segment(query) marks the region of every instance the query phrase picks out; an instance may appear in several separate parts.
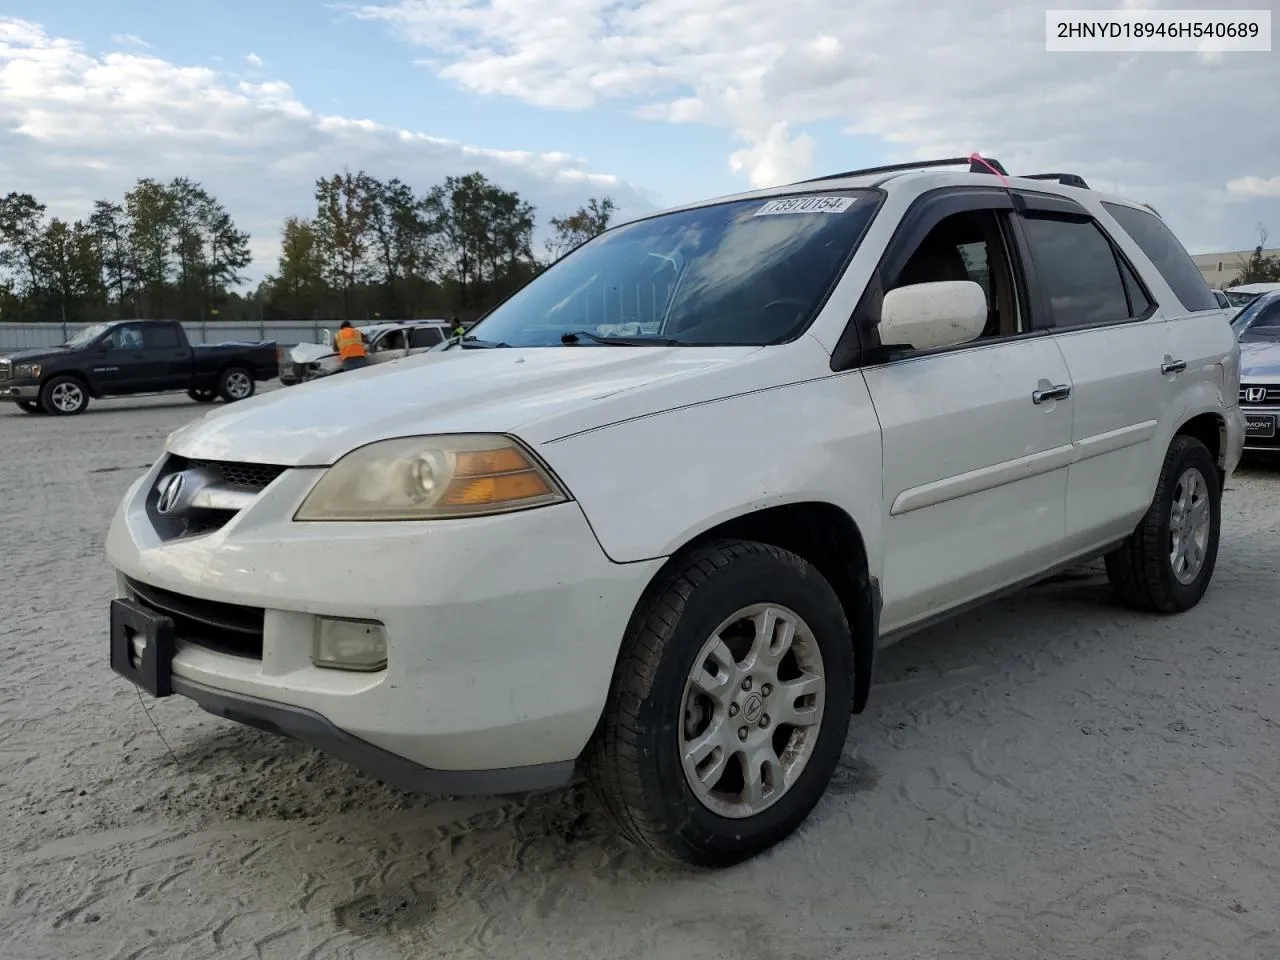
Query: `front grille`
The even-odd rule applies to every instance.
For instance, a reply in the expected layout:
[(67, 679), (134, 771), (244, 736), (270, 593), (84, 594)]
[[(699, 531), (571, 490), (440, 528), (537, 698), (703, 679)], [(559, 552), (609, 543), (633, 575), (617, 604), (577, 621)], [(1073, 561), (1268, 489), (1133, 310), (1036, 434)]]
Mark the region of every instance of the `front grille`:
[(0, 360), (0, 383), (6, 382), (12, 378), (12, 365), (10, 361), (6, 360)]
[(262, 659), (265, 611), (261, 608), (212, 601), (190, 597), (128, 579), (127, 586), (132, 599), (155, 612), (171, 618), (174, 622), (176, 639), (222, 653), (257, 660)]
[[(1246, 405), (1250, 404), (1257, 405), (1280, 403), (1280, 384), (1250, 384), (1241, 386), (1239, 394), (1239, 402)], [(1259, 389), (1265, 392), (1260, 399), (1256, 393)], [(1255, 395), (1250, 397), (1251, 390)]]
[(171, 460), (174, 469), (203, 468), (217, 474), (223, 483), (232, 485), (248, 487), (261, 491), (288, 468), (279, 465), (190, 459), (174, 456)]

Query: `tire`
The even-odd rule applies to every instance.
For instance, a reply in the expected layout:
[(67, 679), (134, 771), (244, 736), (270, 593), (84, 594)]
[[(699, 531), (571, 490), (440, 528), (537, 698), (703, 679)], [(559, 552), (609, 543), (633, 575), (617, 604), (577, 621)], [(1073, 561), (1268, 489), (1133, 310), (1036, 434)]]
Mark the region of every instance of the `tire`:
[(225, 402), (230, 403), (246, 399), (253, 396), (256, 388), (256, 384), (252, 372), (244, 368), (232, 367), (223, 371), (219, 377), (217, 395), (221, 397)]
[(73, 376), (62, 375), (53, 377), (42, 386), (40, 393), (40, 404), (47, 413), (58, 416), (79, 415), (89, 406), (89, 392), (84, 382)]
[(191, 389), (187, 392), (191, 399), (199, 403), (214, 403), (218, 398), (218, 392), (213, 389)]
[[(1106, 573), (1120, 600), (1138, 610), (1168, 614), (1184, 612), (1197, 605), (1207, 589), (1215, 567), (1220, 535), (1222, 486), (1215, 461), (1202, 442), (1187, 436), (1175, 437), (1166, 455), (1153, 501), (1142, 521), (1124, 544), (1106, 557)], [(1184, 494), (1190, 498), (1193, 512), (1191, 521), (1175, 521), (1175, 515), (1186, 512), (1179, 504)], [(1208, 520), (1202, 538), (1196, 531), (1199, 516)], [(1183, 567), (1184, 559), (1192, 562)]]
[(38, 415), (46, 412), (38, 401), (24, 400), (19, 400), (16, 405), (23, 411), (29, 414)]
[[(842, 754), (851, 716), (853, 667), (850, 629), (835, 591), (811, 564), (793, 553), (761, 543), (725, 540), (699, 549), (670, 564), (639, 604), (623, 642), (606, 710), (584, 758), (586, 772), (606, 811), (626, 837), (662, 858), (702, 866), (729, 866), (761, 853), (796, 830), (823, 795)], [(767, 675), (745, 650), (751, 639), (722, 628), (739, 613), (757, 611), (764, 605), (798, 620), (794, 642), (775, 675), (778, 688), (809, 675), (807, 690), (819, 691), (817, 702), (796, 697), (791, 704), (813, 709), (805, 726), (787, 724), (780, 689), (765, 690)], [(744, 750), (761, 751), (766, 746), (773, 751), (755, 756), (772, 758), (776, 794), (751, 802), (737, 785), (745, 783)], [(695, 664), (706, 682), (714, 680), (705, 668), (718, 658), (706, 652), (720, 633), (734, 646), (723, 647), (735, 662), (717, 689), (732, 702), (716, 701), (694, 690)], [(793, 752), (789, 786), (777, 791), (781, 766), (779, 744)], [(688, 773), (683, 753), (690, 744), (694, 757), (705, 752), (706, 767)], [(719, 748), (700, 752), (695, 745), (715, 734), (714, 727), (726, 731)], [(691, 781), (705, 769), (711, 786), (696, 793)], [(749, 692), (743, 685), (743, 662), (756, 681)], [(767, 610), (753, 623), (758, 635)], [(807, 758), (797, 768), (796, 754)], [(776, 709), (777, 723), (767, 715)]]

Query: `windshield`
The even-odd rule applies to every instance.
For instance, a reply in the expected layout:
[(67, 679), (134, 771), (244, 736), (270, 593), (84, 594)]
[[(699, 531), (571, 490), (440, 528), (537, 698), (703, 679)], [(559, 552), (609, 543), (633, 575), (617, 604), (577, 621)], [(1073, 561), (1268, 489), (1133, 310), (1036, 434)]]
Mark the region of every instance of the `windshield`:
[(1249, 293), (1239, 293), (1227, 291), (1225, 294), (1230, 305), (1237, 308), (1242, 307), (1247, 305), (1256, 299), (1258, 295)]
[(784, 341), (798, 335), (811, 320), (850, 257), (878, 207), (878, 193), (846, 190), (828, 194), (736, 201), (662, 215), (608, 231), (562, 259), (489, 314), (469, 332), (469, 337), (493, 345), (526, 347), (598, 342), (592, 338), (626, 337), (628, 344), (646, 342), (677, 345), (761, 345)]
[(108, 329), (110, 325), (103, 323), (92, 325), (69, 338), (63, 345), (69, 347), (76, 348), (84, 346), (92, 342), (105, 333)]
[(1239, 342), (1273, 342), (1280, 341), (1280, 296), (1256, 299), (1230, 322)]

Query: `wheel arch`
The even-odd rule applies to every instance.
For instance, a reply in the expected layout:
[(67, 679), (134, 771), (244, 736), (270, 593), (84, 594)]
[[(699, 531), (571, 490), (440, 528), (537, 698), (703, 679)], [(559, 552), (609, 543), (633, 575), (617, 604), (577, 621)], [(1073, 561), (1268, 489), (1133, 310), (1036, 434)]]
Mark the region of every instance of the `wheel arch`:
[(1221, 413), (1211, 412), (1204, 412), (1189, 417), (1182, 422), (1174, 432), (1173, 437), (1186, 436), (1196, 439), (1206, 446), (1217, 467), (1220, 488), (1225, 487), (1227, 450), (1228, 444), (1226, 419)]
[(795, 553), (811, 563), (835, 589), (849, 623), (853, 648), (853, 713), (861, 713), (868, 702), (878, 641), (881, 600), (878, 580), (871, 575), (864, 536), (851, 516), (843, 508), (823, 501), (804, 501), (761, 509), (733, 517), (695, 535), (674, 551), (649, 581), (636, 606), (636, 613), (645, 608), (655, 588), (671, 565), (680, 563), (689, 552), (714, 541), (741, 540), (765, 543)]
[(47, 383), (61, 377), (68, 377), (77, 381), (85, 390), (90, 399), (101, 399), (100, 395), (87, 374), (78, 368), (68, 370), (58, 370), (47, 373), (40, 379), (39, 388), (41, 395)]

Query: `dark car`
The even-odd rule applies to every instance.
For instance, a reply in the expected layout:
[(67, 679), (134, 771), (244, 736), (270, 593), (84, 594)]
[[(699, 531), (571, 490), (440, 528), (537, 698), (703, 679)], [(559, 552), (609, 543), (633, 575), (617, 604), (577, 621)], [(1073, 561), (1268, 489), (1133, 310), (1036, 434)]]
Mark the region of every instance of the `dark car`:
[(191, 345), (181, 324), (174, 321), (140, 321), (128, 320), (92, 325), (59, 346), (14, 352), (0, 357), (0, 399), (15, 402), (26, 412), (72, 415), (85, 411), (90, 399), (185, 390), (196, 402), (212, 402), (220, 397), (228, 403), (253, 396), (257, 381), (273, 379), (279, 374), (275, 341)]

